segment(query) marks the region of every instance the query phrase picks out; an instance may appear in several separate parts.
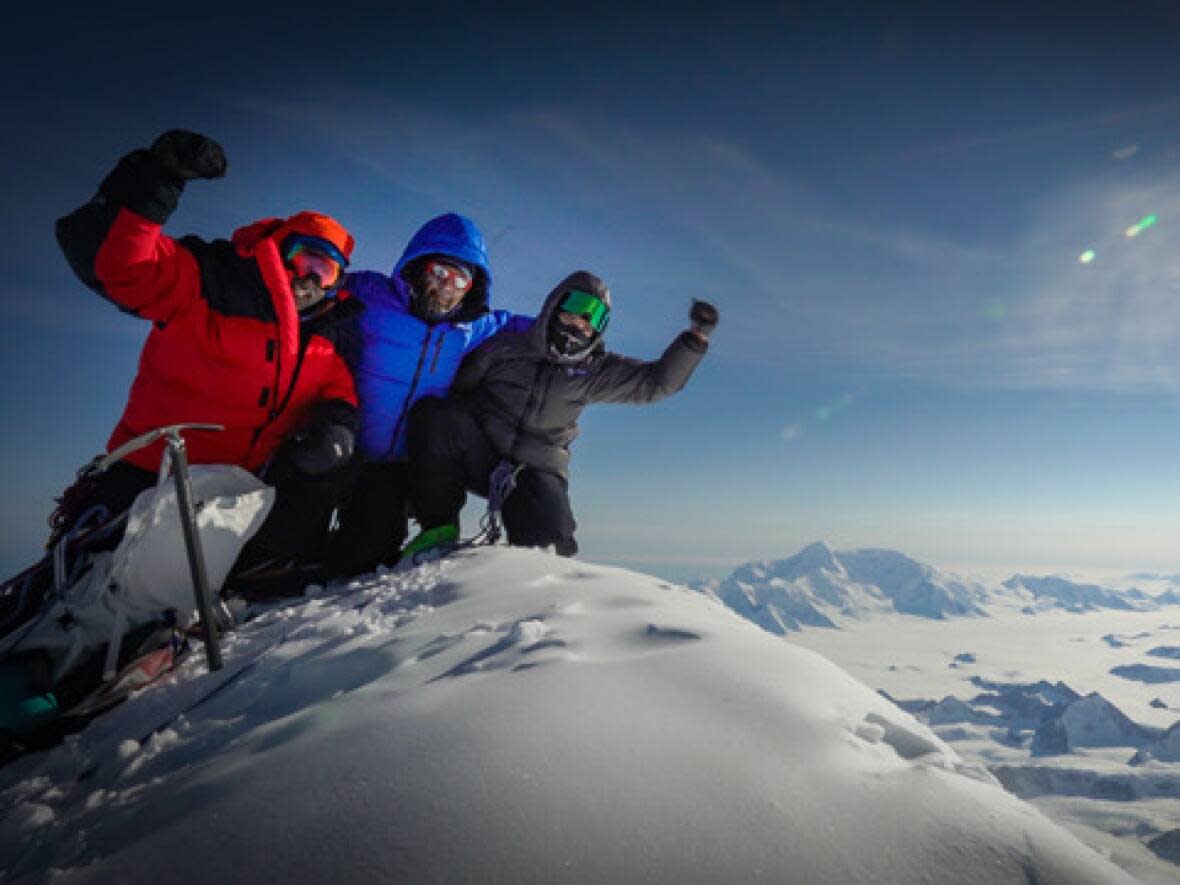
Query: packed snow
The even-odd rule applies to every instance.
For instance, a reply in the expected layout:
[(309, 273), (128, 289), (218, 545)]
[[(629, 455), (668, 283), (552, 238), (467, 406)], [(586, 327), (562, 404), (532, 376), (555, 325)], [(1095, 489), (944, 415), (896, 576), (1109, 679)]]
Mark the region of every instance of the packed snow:
[(541, 551), (494, 548), (463, 552), (419, 568), (311, 590), (299, 603), (264, 611), (227, 637), (224, 670), (210, 675), (196, 653), (162, 684), (148, 688), (51, 751), (22, 758), (0, 770), (0, 872), (6, 882), (529, 882), (1062, 883), (1132, 883), (1123, 871), (1007, 791), (981, 766), (968, 763), (923, 724), (821, 656), (767, 633), (696, 592), (633, 572), (558, 558)]

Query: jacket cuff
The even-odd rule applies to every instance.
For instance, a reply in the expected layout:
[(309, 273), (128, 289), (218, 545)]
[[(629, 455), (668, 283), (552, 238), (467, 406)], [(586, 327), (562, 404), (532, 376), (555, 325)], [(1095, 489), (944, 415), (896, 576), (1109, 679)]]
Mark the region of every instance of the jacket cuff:
[(688, 349), (696, 353), (707, 353), (708, 349), (708, 345), (707, 341), (703, 341), (689, 330), (686, 330), (679, 335), (678, 341), (683, 344)]

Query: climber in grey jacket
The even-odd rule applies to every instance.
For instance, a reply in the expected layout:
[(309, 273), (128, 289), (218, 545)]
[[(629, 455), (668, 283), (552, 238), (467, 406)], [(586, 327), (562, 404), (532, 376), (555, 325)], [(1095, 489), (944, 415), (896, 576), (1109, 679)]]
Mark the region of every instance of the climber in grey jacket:
[(569, 446), (578, 434), (577, 419), (585, 406), (594, 402), (650, 403), (682, 390), (707, 350), (709, 335), (718, 323), (718, 311), (708, 302), (693, 301), (691, 327), (680, 334), (657, 361), (645, 362), (606, 351), (603, 336), (611, 311), (610, 292), (601, 279), (581, 270), (569, 276), (551, 292), (532, 326), (523, 331), (502, 331), (466, 357), (447, 399), (423, 398), (410, 414), (409, 443), (411, 497), (421, 533), (403, 552), (408, 556), (453, 543), (458, 538), (458, 518), (468, 490), (487, 498), (493, 473), (503, 462), (517, 468), (514, 489), (501, 504), (510, 543), (517, 546), (554, 546), (558, 554), (570, 556), (577, 552), (574, 520), (568, 496)]

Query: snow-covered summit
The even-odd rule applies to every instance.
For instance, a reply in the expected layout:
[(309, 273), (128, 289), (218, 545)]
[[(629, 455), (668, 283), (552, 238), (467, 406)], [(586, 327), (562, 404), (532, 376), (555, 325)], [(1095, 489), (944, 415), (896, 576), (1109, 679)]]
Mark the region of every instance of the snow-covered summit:
[(1139, 765), (1151, 760), (1162, 762), (1180, 762), (1180, 720), (1178, 720), (1155, 741), (1139, 750), (1131, 760), (1131, 765)]
[(1131, 883), (1127, 875), (961, 759), (924, 726), (820, 656), (774, 638), (700, 595), (636, 573), (516, 549), (479, 549), (416, 569), (321, 590), (298, 605), (265, 613), (228, 637), (225, 670), (209, 675), (195, 654), (170, 681), (139, 694), (57, 749), (0, 769), (0, 876), (12, 883), (284, 881), (289, 882), (780, 882)]
[(1078, 582), (1058, 576), (1035, 576), (1016, 574), (1003, 583), (1004, 588), (1015, 593), (1027, 595), (1031, 603), (1031, 608), (1040, 609), (1055, 607), (1078, 613), (1106, 609), (1127, 611), (1146, 610), (1167, 602), (1163, 597), (1155, 600), (1137, 588), (1121, 590), (1092, 583)]
[(1034, 755), (1051, 755), (1065, 753), (1080, 747), (1141, 747), (1152, 738), (1149, 734), (1098, 693), (1094, 692), (1075, 700), (1062, 708), (1058, 714), (1046, 720), (1035, 732), (1031, 750)]
[(863, 618), (891, 612), (934, 618), (984, 615), (982, 603), (989, 595), (981, 583), (963, 581), (893, 550), (869, 549), (836, 552), (820, 541), (783, 560), (753, 562), (740, 566), (727, 579), (701, 582), (696, 587), (771, 632), (780, 634), (806, 626), (835, 627), (842, 618)]

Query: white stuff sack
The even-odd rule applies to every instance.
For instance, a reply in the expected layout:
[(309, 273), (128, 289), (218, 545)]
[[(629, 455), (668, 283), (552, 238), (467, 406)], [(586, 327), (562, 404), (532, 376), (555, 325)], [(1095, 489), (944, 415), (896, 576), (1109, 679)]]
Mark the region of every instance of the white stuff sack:
[[(92, 557), (91, 567), (26, 628), (16, 631), (9, 642), (0, 644), (0, 654), (41, 650), (51, 655), (55, 683), (68, 673), (84, 654), (109, 643), (105, 674), (111, 674), (122, 637), (127, 631), (162, 618), (170, 608), (182, 627), (193, 621), (196, 603), (174, 478), (166, 477), (160, 484), (139, 494), (131, 506), (123, 540), (113, 552), (99, 552)], [(241, 468), (229, 465), (197, 465), (189, 468), (193, 505), (211, 594), (216, 597), (243, 546), (259, 530), (273, 503), (275, 490)]]
[[(196, 604), (174, 479), (170, 477), (161, 485), (140, 494), (132, 504), (124, 537), (115, 552), (112, 574), (122, 604), (131, 609), (140, 609), (157, 614), (168, 609), (175, 609), (183, 627)], [(243, 545), (258, 531), (273, 503), (274, 490), (243, 469), (228, 465), (198, 465), (189, 468), (192, 499), (211, 594), (218, 594)]]

